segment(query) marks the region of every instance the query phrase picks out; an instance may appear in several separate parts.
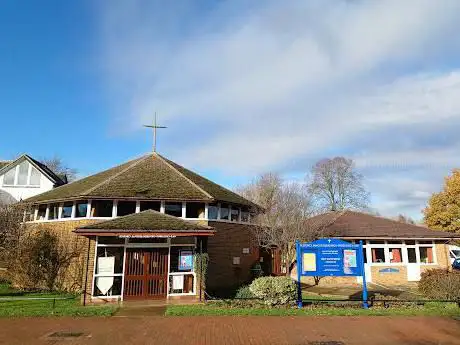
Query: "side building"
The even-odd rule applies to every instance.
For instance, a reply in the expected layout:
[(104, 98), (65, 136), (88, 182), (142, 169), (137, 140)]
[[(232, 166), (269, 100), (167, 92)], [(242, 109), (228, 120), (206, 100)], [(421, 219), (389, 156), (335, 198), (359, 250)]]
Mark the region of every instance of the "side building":
[[(310, 218), (305, 225), (306, 231), (313, 231), (323, 237), (336, 238), (355, 243), (363, 242), (366, 280), (372, 283), (383, 285), (406, 285), (419, 281), (423, 272), (433, 268), (451, 269), (451, 262), (449, 256), (449, 243), (453, 240), (460, 238), (460, 234), (432, 230), (421, 226), (405, 223), (382, 217), (353, 211), (345, 211), (343, 212), (329, 212)], [(320, 280), (320, 284), (356, 284), (361, 282), (362, 277), (325, 277)], [(314, 284), (313, 280), (308, 277), (302, 277), (302, 282), (309, 284)], [(295, 267), (291, 272), (291, 276), (297, 279)]]
[(194, 261), (195, 254), (206, 252), (209, 256), (206, 285), (207, 290), (216, 290), (239, 285), (251, 279), (251, 268), (259, 259), (259, 249), (253, 238), (251, 220), (261, 208), (231, 191), (153, 152), (110, 169), (54, 189), (26, 200), (31, 208), (32, 219), (26, 224), (37, 229), (49, 229), (58, 233), (64, 241), (78, 243), (81, 252), (80, 263), (64, 278), (70, 287), (81, 287), (85, 301), (144, 299), (199, 298), (201, 286), (198, 278), (202, 273)]
[(0, 203), (7, 204), (11, 204), (48, 191), (54, 188), (65, 184), (66, 182), (52, 171), (45, 165), (25, 153), (13, 161), (0, 161)]

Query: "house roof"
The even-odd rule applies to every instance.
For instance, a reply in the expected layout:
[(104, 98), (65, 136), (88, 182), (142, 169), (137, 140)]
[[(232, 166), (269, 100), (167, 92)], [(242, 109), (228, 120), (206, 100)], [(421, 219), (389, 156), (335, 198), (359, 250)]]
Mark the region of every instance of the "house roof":
[(220, 201), (239, 204), (259, 208), (255, 204), (233, 192), (167, 159), (156, 153), (151, 153), (104, 171), (62, 186), (28, 199), (27, 202), (50, 202), (81, 198), (128, 198), (160, 200), (195, 201), (207, 202)]
[(10, 164), (12, 161), (0, 161), (0, 170), (4, 167)]
[(329, 212), (311, 218), (307, 221), (307, 225), (315, 229), (321, 229), (325, 236), (329, 237), (350, 238), (370, 238), (383, 239), (400, 238), (445, 239), (460, 238), (460, 234), (432, 230), (418, 225), (403, 223), (395, 220), (354, 211), (345, 211), (343, 212)]
[(64, 181), (56, 174), (44, 164), (34, 159), (30, 156), (26, 154), (23, 154), (13, 161), (0, 161), (0, 174), (7, 170), (11, 166), (13, 166), (20, 161), (24, 159), (29, 161), (32, 165), (51, 180), (55, 185), (59, 186), (67, 183)]
[(77, 228), (74, 232), (78, 234), (111, 234), (115, 235), (126, 234), (149, 233), (168, 234), (173, 233), (179, 235), (183, 234), (187, 235), (192, 233), (195, 234), (212, 235), (214, 232), (213, 228), (208, 226), (189, 221), (152, 210), (145, 211), (92, 224)]

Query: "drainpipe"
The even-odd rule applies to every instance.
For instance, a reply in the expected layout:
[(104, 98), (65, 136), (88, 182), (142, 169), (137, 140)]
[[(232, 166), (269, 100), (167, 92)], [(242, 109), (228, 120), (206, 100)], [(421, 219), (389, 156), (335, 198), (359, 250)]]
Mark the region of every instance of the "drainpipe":
[(202, 262), (203, 258), (202, 245), (202, 240), (200, 237), (200, 302), (202, 302), (202, 289), (203, 279)]

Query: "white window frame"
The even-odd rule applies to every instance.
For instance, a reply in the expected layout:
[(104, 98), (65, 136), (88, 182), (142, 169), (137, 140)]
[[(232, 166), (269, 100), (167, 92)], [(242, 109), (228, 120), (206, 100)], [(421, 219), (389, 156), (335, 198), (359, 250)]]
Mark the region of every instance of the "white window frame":
[[(36, 168), (27, 160), (24, 160), (18, 163), (17, 163), (15, 167), (8, 170), (6, 171), (8, 172), (13, 170), (14, 168), (14, 179), (13, 184), (6, 184), (5, 182), (5, 178), (6, 172), (3, 176), (2, 185), (4, 187), (25, 188), (25, 187), (30, 188), (40, 188), (41, 186), (41, 176), (40, 177), (40, 183), (37, 185), (31, 185), (30, 182), (32, 170), (32, 168), (34, 168), (41, 174), (41, 172)], [(18, 184), (19, 174), (19, 166), (24, 162), (28, 163), (26, 184)]]
[[(363, 240), (363, 250), (366, 250), (366, 254), (367, 260), (366, 264), (373, 266), (404, 266), (409, 264), (408, 259), (408, 248), (415, 248), (416, 256), (416, 263), (410, 263), (413, 264), (417, 264), (425, 266), (434, 266), (438, 265), (437, 257), (436, 252), (436, 241), (432, 240), (399, 240), (402, 242), (396, 244), (388, 242), (392, 240), (385, 240), (375, 239), (375, 241), (383, 241), (383, 244), (372, 244), (369, 242), (373, 240)], [(421, 262), (420, 257), (420, 247), (432, 248), (433, 252), (433, 263), (425, 263)], [(372, 262), (372, 248), (384, 248), (385, 261), (384, 263), (376, 262), (377, 263)], [(402, 262), (396, 263), (390, 263), (390, 248), (401, 248)], [(420, 241), (431, 241), (431, 244), (420, 244)], [(415, 244), (413, 245), (406, 244), (406, 241), (415, 241)]]
[[(37, 208), (37, 213), (32, 221), (27, 222), (44, 222), (67, 221), (72, 221), (86, 219), (106, 220), (113, 219), (117, 217), (119, 199), (75, 199), (73, 201), (72, 212), (72, 216), (68, 218), (62, 218), (62, 208), (65, 202), (59, 202), (59, 213), (57, 218), (53, 219), (49, 219), (49, 203), (47, 206), (47, 213), (45, 219), (41, 220), (37, 219), (38, 213), (38, 207), (40, 204), (35, 205)], [(196, 221), (206, 221), (227, 223), (240, 224), (251, 224), (251, 214), (249, 211), (248, 222), (242, 222), (242, 207), (228, 204), (229, 216), (227, 219), (219, 219), (221, 214), (222, 204), (217, 202), (217, 215), (218, 219), (209, 219), (209, 211), (210, 203), (204, 203), (204, 218), (186, 218), (186, 212), (187, 202), (182, 202), (181, 215), (179, 218)], [(111, 216), (103, 217), (92, 217), (91, 215), (93, 200), (96, 201), (105, 200), (113, 202)], [(87, 200), (87, 212), (85, 217), (76, 217), (77, 203)], [(231, 214), (232, 208), (239, 208), (239, 213), (238, 220), (234, 221), (231, 220)], [(133, 200), (129, 200), (136, 203), (135, 213), (139, 213), (142, 200), (135, 199)], [(160, 201), (160, 212), (165, 214), (165, 205), (166, 201)]]

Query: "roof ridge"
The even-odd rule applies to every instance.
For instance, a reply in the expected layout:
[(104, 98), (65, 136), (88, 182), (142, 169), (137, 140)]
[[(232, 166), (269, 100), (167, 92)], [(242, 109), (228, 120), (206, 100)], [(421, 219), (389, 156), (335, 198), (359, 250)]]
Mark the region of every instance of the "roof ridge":
[(399, 225), (403, 224), (404, 225), (412, 226), (416, 227), (433, 231), (444, 231), (442, 230), (437, 230), (429, 228), (419, 224), (406, 223), (398, 221), (398, 220), (387, 217), (380, 215), (376, 215), (368, 213), (357, 211), (346, 210), (348, 211), (373, 217), (382, 219), (396, 223)]
[(89, 194), (96, 189), (107, 183), (111, 181), (115, 178), (119, 176), (146, 159), (150, 155), (144, 155), (144, 156), (134, 159), (132, 164), (111, 176), (109, 177), (105, 180), (86, 190), (81, 193), (81, 195), (87, 195)]
[(207, 192), (186, 176), (173, 166), (163, 157), (159, 154), (157, 153), (152, 154), (155, 155), (163, 161), (170, 169), (174, 171), (179, 175), (185, 179), (196, 188), (208, 197), (213, 200), (215, 199), (212, 195)]

